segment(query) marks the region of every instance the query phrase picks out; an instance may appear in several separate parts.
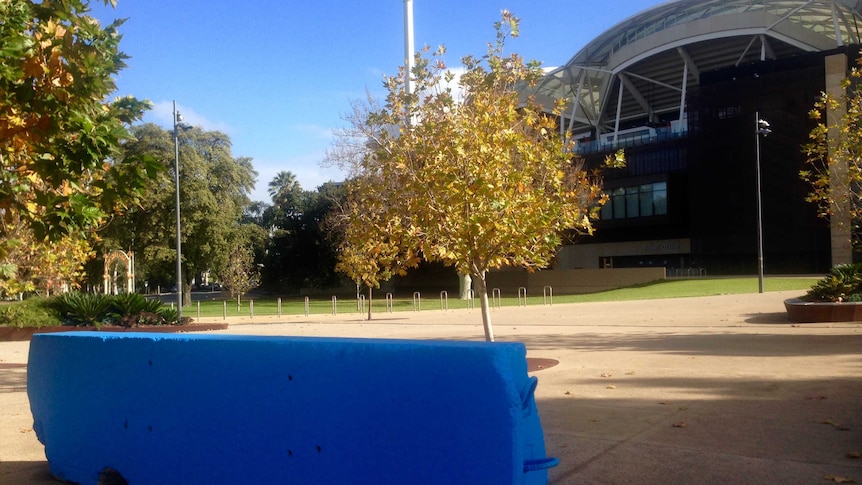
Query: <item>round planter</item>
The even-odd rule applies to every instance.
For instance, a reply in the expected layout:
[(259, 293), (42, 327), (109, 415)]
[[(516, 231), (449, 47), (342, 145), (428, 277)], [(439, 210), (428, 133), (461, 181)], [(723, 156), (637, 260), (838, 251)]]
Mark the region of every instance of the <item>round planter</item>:
[(862, 321), (862, 302), (808, 302), (797, 298), (789, 299), (784, 302), (788, 317), (791, 321), (799, 323), (834, 322), (851, 322)]
[(34, 333), (45, 333), (79, 331), (129, 332), (172, 333), (223, 330), (228, 328), (228, 323), (213, 323), (211, 324), (167, 325), (159, 326), (145, 326), (131, 327), (109, 326), (104, 325), (99, 328), (94, 327), (76, 326), (24, 327), (26, 328), (8, 327), (0, 327), (0, 341), (29, 341)]

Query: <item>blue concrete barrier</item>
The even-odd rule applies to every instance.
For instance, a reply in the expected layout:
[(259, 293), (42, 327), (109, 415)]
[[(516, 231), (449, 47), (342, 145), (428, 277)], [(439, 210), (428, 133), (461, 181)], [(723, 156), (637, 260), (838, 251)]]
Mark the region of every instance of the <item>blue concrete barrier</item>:
[(527, 375), (524, 345), (515, 343), (456, 342), (129, 333), (73, 332), (35, 335), (31, 342), (28, 370), (28, 392), (37, 434), (55, 477), (83, 484), (96, 484), (102, 474), (121, 475), (129, 484), (353, 483), (530, 484), (547, 482), (547, 469), (557, 461), (545, 457), (544, 439), (533, 395), (537, 379)]

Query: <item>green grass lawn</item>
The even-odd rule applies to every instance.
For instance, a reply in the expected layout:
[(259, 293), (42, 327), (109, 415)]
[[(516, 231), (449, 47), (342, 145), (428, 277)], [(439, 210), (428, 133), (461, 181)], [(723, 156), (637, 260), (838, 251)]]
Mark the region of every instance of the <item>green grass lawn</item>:
[[(731, 278), (708, 278), (664, 280), (649, 284), (583, 295), (554, 295), (552, 299), (553, 304), (568, 303), (595, 302), (707, 296), (729, 294), (755, 293), (759, 290), (757, 277), (735, 277)], [(196, 303), (183, 309), (184, 316), (196, 317), (251, 316), (272, 316), (280, 314), (278, 299), (243, 300), (239, 306), (236, 301), (211, 301)], [(473, 302), (459, 300), (455, 298), (441, 299), (439, 294), (423, 295), (418, 300), (398, 295), (389, 302), (384, 295), (375, 296), (373, 312), (400, 311), (431, 311), (445, 309), (460, 309), (479, 305), (478, 298)], [(356, 300), (352, 298), (340, 298), (335, 300), (309, 299), (307, 309), (305, 298), (285, 299), (281, 301), (280, 315), (325, 314), (339, 314), (362, 313)], [(798, 290), (801, 295), (819, 279), (814, 277), (772, 277), (764, 279), (764, 291), (775, 291)], [(516, 306), (525, 302), (514, 294), (492, 299), (492, 306)], [(527, 295), (526, 305), (540, 305), (552, 302), (550, 297), (540, 295)]]

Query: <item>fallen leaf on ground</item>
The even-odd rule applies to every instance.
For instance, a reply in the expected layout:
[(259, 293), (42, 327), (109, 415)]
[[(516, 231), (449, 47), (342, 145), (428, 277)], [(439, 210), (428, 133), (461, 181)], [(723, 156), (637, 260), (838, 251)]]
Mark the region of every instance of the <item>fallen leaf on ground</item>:
[(841, 476), (831, 475), (826, 475), (824, 478), (831, 481), (835, 483), (857, 483), (851, 478)]
[(684, 421), (680, 421), (682, 422), (675, 423), (671, 426), (678, 428), (688, 427), (687, 426), (687, 425)]
[(846, 453), (845, 457), (849, 458), (856, 459), (862, 458), (862, 452), (856, 451), (853, 451)]
[(607, 389), (616, 389), (616, 386), (612, 385), (610, 385), (605, 388)]
[(823, 420), (825, 421), (820, 421), (820, 424), (824, 424), (833, 426), (836, 430), (843, 431), (850, 431), (850, 428), (846, 426), (842, 425), (831, 420)]
[(568, 395), (572, 395), (572, 392), (570, 391), (565, 391), (565, 393), (563, 394)]

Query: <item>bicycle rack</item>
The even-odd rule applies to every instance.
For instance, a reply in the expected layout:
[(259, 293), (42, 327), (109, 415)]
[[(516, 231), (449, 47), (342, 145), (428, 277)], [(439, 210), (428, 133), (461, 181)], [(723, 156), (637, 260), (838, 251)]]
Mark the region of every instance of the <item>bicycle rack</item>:
[(519, 287), (518, 290), (518, 307), (522, 306), (526, 307), (527, 305), (527, 291), (525, 287)]
[(545, 286), (543, 289), (543, 304), (552, 306), (553, 304), (553, 290), (551, 286)]
[(501, 290), (498, 288), (493, 288), (492, 291), (492, 306), (496, 305), (497, 309), (501, 307)]

